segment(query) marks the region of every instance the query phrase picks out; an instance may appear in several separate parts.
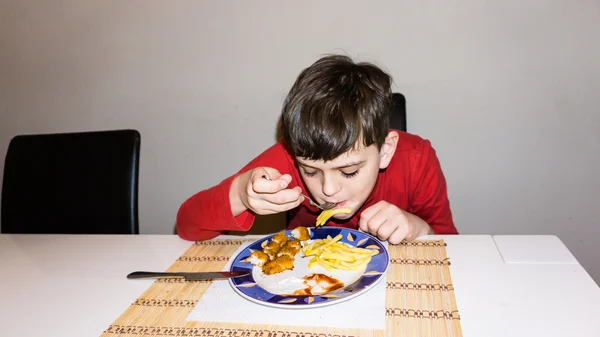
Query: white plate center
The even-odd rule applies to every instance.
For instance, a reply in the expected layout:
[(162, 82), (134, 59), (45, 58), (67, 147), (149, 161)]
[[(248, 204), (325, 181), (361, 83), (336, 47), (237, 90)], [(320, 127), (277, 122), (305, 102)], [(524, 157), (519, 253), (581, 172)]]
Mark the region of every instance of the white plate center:
[(260, 267), (254, 267), (252, 273), (254, 279), (257, 284), (264, 289), (273, 294), (284, 295), (291, 295), (297, 290), (304, 289), (308, 287), (304, 282), (303, 277), (315, 274), (323, 274), (343, 282), (344, 287), (349, 285), (360, 279), (366, 269), (367, 265), (365, 263), (362, 268), (358, 270), (349, 270), (333, 269), (330, 271), (319, 265), (309, 268), (308, 265), (313, 256), (303, 257), (303, 253), (299, 252), (295, 257), (294, 268), (274, 275), (265, 275)]

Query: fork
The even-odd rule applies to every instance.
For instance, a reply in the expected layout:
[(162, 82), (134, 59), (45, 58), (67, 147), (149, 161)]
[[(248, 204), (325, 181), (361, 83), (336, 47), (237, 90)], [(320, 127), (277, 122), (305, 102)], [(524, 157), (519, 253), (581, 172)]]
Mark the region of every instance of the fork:
[[(322, 210), (328, 210), (334, 208), (337, 204), (338, 203), (327, 202), (320, 204), (317, 203), (305, 194), (303, 193), (299, 193), (308, 200), (310, 204)], [(263, 175), (262, 177), (270, 181), (271, 181), (271, 178), (266, 175)]]

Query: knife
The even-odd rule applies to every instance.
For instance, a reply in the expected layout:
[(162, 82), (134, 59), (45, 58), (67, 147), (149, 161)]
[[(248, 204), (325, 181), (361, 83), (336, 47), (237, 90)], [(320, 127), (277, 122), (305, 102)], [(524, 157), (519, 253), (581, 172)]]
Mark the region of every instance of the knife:
[(141, 271), (137, 271), (129, 274), (127, 276), (128, 279), (150, 278), (159, 278), (166, 277), (170, 278), (177, 277), (182, 277), (188, 280), (200, 280), (223, 279), (245, 276), (251, 273), (251, 271), (241, 272), (155, 272)]

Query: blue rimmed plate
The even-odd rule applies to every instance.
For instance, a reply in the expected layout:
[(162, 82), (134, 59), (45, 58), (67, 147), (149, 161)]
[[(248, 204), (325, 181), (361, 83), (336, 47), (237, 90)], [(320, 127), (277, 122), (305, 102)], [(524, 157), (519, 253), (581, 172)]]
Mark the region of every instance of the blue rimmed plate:
[[(272, 307), (295, 309), (318, 307), (330, 305), (345, 301), (365, 293), (373, 287), (384, 278), (389, 264), (389, 256), (387, 250), (381, 241), (366, 233), (351, 229), (335, 227), (319, 227), (317, 228), (309, 228), (311, 235), (311, 240), (323, 239), (341, 234), (342, 238), (340, 241), (354, 247), (376, 249), (380, 252), (372, 257), (366, 268), (356, 271), (350, 271), (334, 269), (330, 271), (320, 266), (308, 268), (308, 262), (312, 257), (303, 257), (303, 253), (299, 252), (295, 258), (294, 269), (273, 275), (264, 275), (259, 267), (255, 267), (246, 260), (253, 251), (262, 250), (262, 245), (270, 240), (273, 235), (268, 236), (254, 242), (240, 252), (234, 259), (230, 266), (230, 271), (253, 271), (248, 276), (230, 279), (229, 281), (234, 290), (243, 297), (253, 302)], [(295, 289), (306, 287), (302, 282), (302, 278), (315, 273), (321, 273), (337, 279), (344, 282), (344, 288), (320, 295), (304, 296), (288, 295), (293, 293)], [(288, 237), (292, 238), (291, 229), (284, 232)]]

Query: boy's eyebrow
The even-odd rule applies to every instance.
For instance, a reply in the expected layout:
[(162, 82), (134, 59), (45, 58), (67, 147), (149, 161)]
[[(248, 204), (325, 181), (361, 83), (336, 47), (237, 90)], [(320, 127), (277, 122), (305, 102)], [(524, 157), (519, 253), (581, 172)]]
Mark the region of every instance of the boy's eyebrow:
[[(350, 167), (354, 166), (359, 165), (365, 162), (365, 160), (360, 160), (362, 161), (352, 162), (341, 166), (335, 167), (333, 168), (335, 169), (341, 169)], [(314, 169), (318, 169), (314, 167), (300, 162), (298, 163), (302, 166), (308, 167)]]

